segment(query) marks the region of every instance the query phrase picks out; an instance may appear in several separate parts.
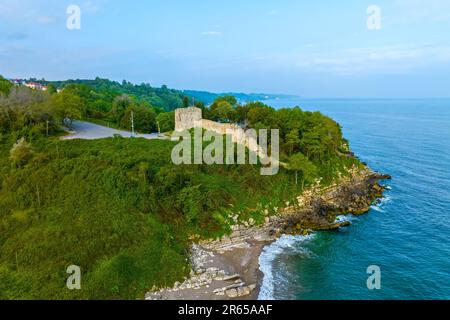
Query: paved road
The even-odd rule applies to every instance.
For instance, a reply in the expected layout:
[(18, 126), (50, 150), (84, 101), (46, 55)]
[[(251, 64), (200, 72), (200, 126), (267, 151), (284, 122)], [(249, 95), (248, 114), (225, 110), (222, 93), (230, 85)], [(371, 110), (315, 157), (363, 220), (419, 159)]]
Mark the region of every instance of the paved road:
[[(115, 135), (119, 135), (123, 137), (128, 138), (132, 136), (131, 132), (127, 131), (120, 130), (114, 129), (91, 123), (87, 122), (78, 121), (74, 121), (72, 125), (73, 131), (71, 134), (62, 139), (85, 139), (89, 140), (105, 138), (112, 137)], [(159, 139), (157, 132), (152, 134), (136, 134), (135, 136), (139, 138), (152, 139)]]

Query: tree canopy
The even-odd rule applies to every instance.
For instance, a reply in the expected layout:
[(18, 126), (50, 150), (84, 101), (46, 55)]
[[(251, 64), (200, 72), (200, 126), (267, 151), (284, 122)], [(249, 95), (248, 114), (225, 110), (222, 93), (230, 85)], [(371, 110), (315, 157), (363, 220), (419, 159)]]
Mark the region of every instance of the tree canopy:
[(331, 119), (318, 112), (311, 112), (303, 111), (298, 107), (287, 109), (281, 109), (277, 110), (260, 102), (254, 102), (243, 105), (238, 104), (236, 100), (228, 97), (219, 97), (204, 113), (205, 117), (212, 120), (224, 122), (234, 122), (240, 124), (245, 128), (264, 129), (278, 129), (280, 133), (282, 155), (287, 159), (290, 155), (301, 152), (314, 162), (323, 162), (342, 153), (348, 152), (348, 142), (343, 138), (340, 125)]
[(156, 118), (157, 123), (161, 132), (169, 132), (174, 130), (175, 128), (175, 113), (173, 112), (164, 112), (159, 114)]
[(295, 171), (296, 184), (298, 184), (298, 173), (302, 174), (301, 175), (302, 187), (303, 188), (305, 182), (310, 184), (317, 175), (317, 169), (313, 163), (304, 155), (301, 153), (297, 153), (297, 154), (290, 156), (288, 160), (288, 165), (290, 170)]
[(180, 91), (172, 89), (169, 89), (164, 85), (159, 88), (144, 83), (137, 85), (124, 80), (120, 83), (106, 79), (97, 78), (93, 80), (80, 80), (54, 81), (43, 81), (42, 84), (51, 84), (60, 89), (66, 88), (71, 85), (82, 86), (89, 89), (85, 93), (93, 91), (94, 95), (90, 96), (91, 101), (92, 100), (102, 99), (112, 103), (115, 97), (125, 94), (134, 97), (139, 101), (144, 101), (156, 108), (166, 111), (170, 111), (183, 106), (183, 98), (187, 96)]
[(0, 95), (8, 95), (11, 89), (12, 85), (10, 82), (1, 76), (0, 77)]

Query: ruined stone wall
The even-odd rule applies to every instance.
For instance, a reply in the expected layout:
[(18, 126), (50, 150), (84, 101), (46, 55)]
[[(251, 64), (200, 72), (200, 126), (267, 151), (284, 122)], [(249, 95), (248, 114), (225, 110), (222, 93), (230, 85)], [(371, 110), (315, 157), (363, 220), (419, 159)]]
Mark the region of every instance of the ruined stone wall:
[(227, 134), (231, 136), (234, 143), (241, 144), (248, 148), (251, 152), (252, 151), (256, 153), (258, 152), (258, 142), (256, 137), (249, 136), (242, 128), (237, 125), (233, 124), (223, 124), (208, 120), (203, 119), (200, 126), (206, 130), (214, 132), (221, 135), (225, 135)]
[(180, 109), (175, 110), (175, 130), (178, 132), (198, 127), (222, 135), (230, 134), (234, 143), (245, 145), (250, 150), (256, 153), (258, 152), (258, 142), (254, 137), (246, 135), (245, 130), (234, 124), (224, 124), (205, 119), (202, 118), (202, 110), (195, 107), (188, 108)]
[(231, 136), (232, 142), (246, 147), (249, 151), (253, 152), (258, 156), (260, 160), (272, 165), (268, 168), (272, 171), (268, 171), (267, 168), (261, 169), (262, 175), (269, 175), (276, 174), (280, 165), (286, 165), (278, 161), (277, 157), (267, 156), (267, 150), (262, 150), (258, 143), (258, 139), (256, 135), (254, 136), (237, 125), (233, 124), (224, 124), (205, 119), (202, 119), (202, 110), (195, 107), (188, 108), (175, 110), (175, 131), (182, 132), (180, 131), (189, 130), (193, 128), (201, 128), (222, 135), (227, 135)]

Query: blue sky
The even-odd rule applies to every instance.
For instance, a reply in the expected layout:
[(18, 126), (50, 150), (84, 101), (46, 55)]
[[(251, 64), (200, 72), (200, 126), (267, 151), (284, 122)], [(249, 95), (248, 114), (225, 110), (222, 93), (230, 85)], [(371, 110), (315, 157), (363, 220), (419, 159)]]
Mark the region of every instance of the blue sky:
[[(35, 77), (53, 80), (73, 78), (93, 78), (97, 76), (118, 80), (124, 79), (137, 83), (146, 82), (156, 86), (164, 84), (174, 88), (216, 91), (260, 92), (297, 94), (306, 97), (450, 97), (450, 0), (348, 0), (344, 1), (262, 0), (219, 1), (211, 0), (172, 1), (72, 0), (0, 0), (0, 74), (9, 77)], [(66, 25), (66, 7), (71, 4), (77, 4), (82, 10), (81, 30), (67, 30)], [(377, 4), (382, 10), (382, 30), (367, 30), (367, 6)]]

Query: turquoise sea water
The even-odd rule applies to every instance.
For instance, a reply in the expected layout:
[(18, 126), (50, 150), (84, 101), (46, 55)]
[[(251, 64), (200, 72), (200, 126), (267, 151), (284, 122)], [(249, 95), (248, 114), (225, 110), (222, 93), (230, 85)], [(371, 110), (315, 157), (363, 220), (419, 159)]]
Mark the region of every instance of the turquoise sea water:
[[(305, 110), (320, 111), (342, 124), (345, 136), (350, 140), (352, 150), (373, 169), (393, 176), (393, 180), (385, 183), (390, 187), (381, 203), (373, 207), (368, 215), (351, 219), (353, 225), (336, 232), (320, 232), (307, 237), (284, 237), (265, 249), (260, 259), (261, 269), (265, 274), (260, 299), (450, 299), (450, 100), (277, 100), (265, 102), (275, 107), (288, 107), (299, 105)], [(381, 290), (367, 290), (367, 268), (370, 264), (381, 267)]]

